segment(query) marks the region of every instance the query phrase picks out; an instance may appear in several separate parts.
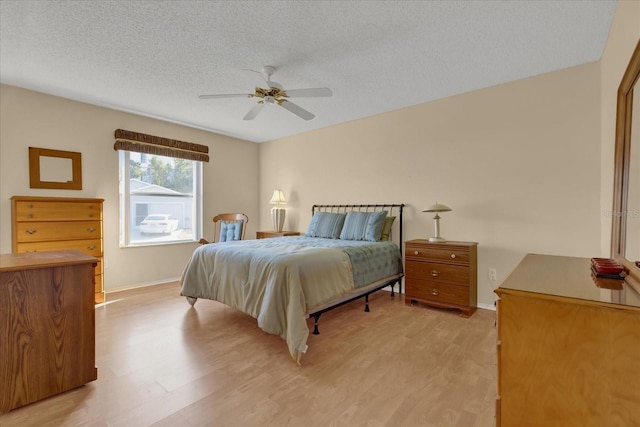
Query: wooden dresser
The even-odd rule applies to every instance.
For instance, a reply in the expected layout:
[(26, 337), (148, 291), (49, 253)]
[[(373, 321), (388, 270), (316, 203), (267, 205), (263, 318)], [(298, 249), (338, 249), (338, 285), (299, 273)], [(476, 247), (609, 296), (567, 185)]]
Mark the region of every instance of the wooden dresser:
[(97, 259), (77, 250), (12, 254), (0, 254), (0, 412), (4, 412), (80, 386), (98, 378), (95, 363), (95, 341), (94, 270)]
[(103, 199), (13, 196), (12, 201), (12, 252), (17, 253), (72, 249), (78, 249), (98, 259), (98, 264), (95, 270), (95, 302), (104, 302), (103, 271)]
[(449, 241), (445, 242), (430, 242), (424, 239), (417, 239), (405, 242), (405, 300), (407, 304), (417, 301), (425, 304), (443, 308), (451, 308), (460, 310), (462, 316), (468, 317), (476, 311), (477, 305), (477, 243)]
[(611, 281), (595, 282), (591, 276), (590, 259), (528, 254), (497, 290), (497, 329), (498, 397), (496, 403), (497, 427), (525, 426), (556, 426), (569, 427), (636, 426), (640, 424), (640, 295), (621, 281), (613, 282), (621, 290), (613, 290), (602, 287), (612, 285)]
[(293, 231), (279, 231), (281, 232), (273, 231), (257, 231), (256, 234), (256, 239), (271, 238), (276, 237), (295, 236), (299, 236), (301, 232)]

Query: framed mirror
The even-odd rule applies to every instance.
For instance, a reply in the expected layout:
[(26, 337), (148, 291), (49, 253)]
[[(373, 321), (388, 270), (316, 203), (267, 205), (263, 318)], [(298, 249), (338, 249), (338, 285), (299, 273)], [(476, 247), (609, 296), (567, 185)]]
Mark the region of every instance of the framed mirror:
[(640, 292), (640, 266), (636, 263), (640, 262), (640, 88), (635, 98), (634, 91), (640, 75), (640, 40), (639, 40), (618, 88), (616, 127), (614, 185), (612, 223), (611, 256), (624, 265), (628, 271), (627, 282)]
[(59, 189), (82, 190), (81, 153), (32, 147), (29, 147), (29, 166), (30, 188)]

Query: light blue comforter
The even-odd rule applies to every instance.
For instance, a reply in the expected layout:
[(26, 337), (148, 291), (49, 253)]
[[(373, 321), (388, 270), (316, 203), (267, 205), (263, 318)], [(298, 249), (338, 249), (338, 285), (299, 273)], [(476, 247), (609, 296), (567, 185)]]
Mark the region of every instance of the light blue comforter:
[(299, 362), (307, 347), (308, 329), (306, 322), (307, 314), (326, 303), (345, 297), (361, 287), (402, 273), (402, 265), (398, 247), (393, 242), (363, 242), (304, 237), (281, 237), (268, 239), (236, 241), (204, 245), (196, 249), (183, 273), (181, 295), (215, 300), (238, 309), (257, 319), (259, 327), (269, 333), (278, 335), (286, 340), (292, 357)]

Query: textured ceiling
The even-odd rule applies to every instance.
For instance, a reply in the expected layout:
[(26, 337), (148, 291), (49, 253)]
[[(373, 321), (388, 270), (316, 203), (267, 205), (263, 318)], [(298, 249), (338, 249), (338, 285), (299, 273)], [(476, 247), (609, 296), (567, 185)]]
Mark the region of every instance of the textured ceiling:
[[(0, 1), (0, 82), (199, 128), (257, 142), (262, 142), (551, 71), (600, 60), (617, 3), (613, 1), (191, 1)], [(293, 101), (317, 116), (308, 122), (279, 107), (264, 108), (254, 121), (241, 120), (256, 100), (247, 98), (200, 100), (197, 95), (221, 93), (252, 93), (255, 86), (265, 86), (260, 75), (242, 69), (260, 70), (265, 64), (279, 67), (272, 79), (288, 89), (326, 86), (333, 90), (333, 98), (298, 98)]]

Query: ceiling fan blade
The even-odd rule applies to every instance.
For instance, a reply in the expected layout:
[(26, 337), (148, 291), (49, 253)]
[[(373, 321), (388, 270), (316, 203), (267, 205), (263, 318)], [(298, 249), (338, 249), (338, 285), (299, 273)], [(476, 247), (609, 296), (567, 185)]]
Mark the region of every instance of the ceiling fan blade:
[(287, 97), (332, 97), (332, 91), (328, 88), (324, 88), (311, 88), (299, 89), (285, 90)]
[(205, 99), (224, 98), (236, 98), (243, 97), (245, 97), (243, 98), (255, 96), (252, 94), (216, 94), (212, 95), (199, 95), (198, 97), (201, 99)]
[(315, 115), (295, 104), (286, 100), (283, 100), (278, 104), (282, 107), (305, 120), (309, 120), (314, 119)]
[(265, 104), (262, 102), (255, 104), (249, 112), (244, 116), (243, 120), (252, 120), (257, 116), (264, 106)]

